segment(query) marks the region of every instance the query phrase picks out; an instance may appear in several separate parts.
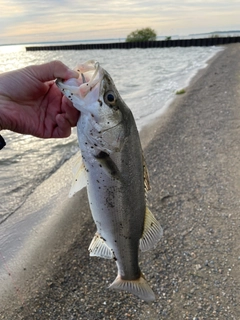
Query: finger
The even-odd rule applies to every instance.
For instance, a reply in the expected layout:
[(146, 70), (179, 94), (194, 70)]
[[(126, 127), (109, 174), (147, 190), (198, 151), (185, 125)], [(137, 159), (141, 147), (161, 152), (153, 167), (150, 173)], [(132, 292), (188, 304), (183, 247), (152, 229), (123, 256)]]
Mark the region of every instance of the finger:
[(59, 114), (56, 116), (56, 120), (57, 126), (54, 131), (52, 137), (55, 138), (65, 138), (70, 136), (71, 132), (71, 126), (70, 124), (63, 114)]
[(64, 96), (63, 95), (62, 106), (62, 111), (65, 112), (65, 117), (69, 122), (72, 127), (76, 126), (80, 115), (80, 113), (77, 109), (73, 107), (72, 102)]
[(60, 61), (55, 60), (45, 64), (37, 65), (30, 66), (26, 68), (31, 73), (39, 80), (43, 82), (54, 80), (54, 79), (59, 78), (66, 80), (72, 78), (78, 78), (79, 74), (75, 71), (70, 69), (64, 64)]

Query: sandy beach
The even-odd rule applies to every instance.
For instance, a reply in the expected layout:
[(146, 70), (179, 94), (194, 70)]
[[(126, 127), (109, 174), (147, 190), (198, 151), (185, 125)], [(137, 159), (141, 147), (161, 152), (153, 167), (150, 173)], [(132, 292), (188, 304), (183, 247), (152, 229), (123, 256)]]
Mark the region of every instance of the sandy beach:
[[(95, 232), (95, 228), (88, 205), (86, 189), (77, 194), (71, 199), (67, 198), (71, 180), (71, 169), (74, 158), (69, 161), (40, 186), (35, 192), (45, 194), (49, 188), (49, 195), (41, 200), (45, 204), (50, 199), (56, 199), (54, 207), (49, 206), (49, 210), (44, 217), (35, 218), (31, 236), (21, 248), (18, 257), (5, 263), (6, 275), (1, 276), (0, 299), (0, 319), (14, 320), (19, 319), (69, 320), (90, 319), (114, 319), (118, 320), (133, 319), (172, 319), (206, 320), (211, 319), (239, 319), (240, 315), (240, 215), (240, 47), (239, 43), (227, 46), (210, 61), (209, 66), (198, 73), (186, 89), (186, 93), (176, 98), (163, 115), (141, 132), (141, 137), (149, 172), (152, 190), (147, 197), (151, 210), (160, 222), (164, 230), (163, 238), (155, 250), (140, 254), (140, 266), (156, 295), (156, 301), (149, 304), (141, 301), (136, 297), (124, 292), (111, 291), (106, 288), (115, 278), (117, 271), (114, 261), (95, 258), (90, 258), (87, 250)], [(42, 204), (36, 200), (33, 193), (26, 204), (21, 208), (22, 212), (31, 212), (33, 204), (38, 209)], [(41, 223), (41, 229), (38, 229), (38, 219), (45, 219), (47, 223)], [(21, 212), (17, 216), (21, 220)]]

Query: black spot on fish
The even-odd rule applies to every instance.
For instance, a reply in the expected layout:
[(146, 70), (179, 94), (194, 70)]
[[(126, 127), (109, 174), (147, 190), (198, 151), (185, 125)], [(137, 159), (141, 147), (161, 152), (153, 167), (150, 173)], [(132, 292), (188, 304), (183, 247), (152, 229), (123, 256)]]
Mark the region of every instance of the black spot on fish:
[(117, 258), (115, 257), (113, 257), (114, 261), (117, 261)]
[(105, 241), (107, 240), (102, 237), (99, 238), (102, 239), (104, 241)]
[(99, 99), (98, 98), (99, 105), (102, 106), (103, 102)]

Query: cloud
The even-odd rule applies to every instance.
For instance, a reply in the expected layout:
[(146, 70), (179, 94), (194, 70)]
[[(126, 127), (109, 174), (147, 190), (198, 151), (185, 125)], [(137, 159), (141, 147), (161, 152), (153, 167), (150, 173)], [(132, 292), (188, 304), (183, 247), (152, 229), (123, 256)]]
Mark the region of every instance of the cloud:
[(107, 0), (103, 1), (93, 0), (89, 1), (63, 0), (43, 0), (39, 1), (31, 0), (2, 0), (0, 4), (1, 20), (1, 29), (0, 42), (13, 42), (57, 40), (89, 39), (98, 38), (125, 37), (130, 32), (136, 29), (149, 26), (156, 30), (159, 35), (169, 34), (173, 32), (176, 34), (187, 33), (213, 31), (223, 28), (227, 29), (234, 25), (240, 29), (239, 15), (237, 14), (240, 8), (239, 0), (231, 0), (227, 1), (219, 0), (181, 0), (171, 0), (167, 1), (163, 0)]

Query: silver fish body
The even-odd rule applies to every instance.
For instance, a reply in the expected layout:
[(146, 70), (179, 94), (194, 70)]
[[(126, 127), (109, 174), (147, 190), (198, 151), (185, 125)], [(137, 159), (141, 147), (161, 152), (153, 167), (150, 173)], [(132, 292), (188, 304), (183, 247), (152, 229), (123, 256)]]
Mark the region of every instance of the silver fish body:
[(64, 94), (72, 100), (75, 107), (82, 112), (77, 125), (79, 143), (82, 156), (90, 207), (97, 231), (89, 247), (90, 255), (116, 260), (118, 275), (115, 281), (110, 285), (110, 289), (126, 290), (146, 301), (151, 301), (155, 299), (155, 295), (147, 283), (140, 270), (138, 260), (138, 252), (139, 246), (144, 251), (153, 248), (162, 236), (162, 228), (146, 206), (146, 192), (149, 188), (149, 182), (138, 131), (132, 113), (120, 96), (109, 74), (95, 61), (89, 61), (76, 68), (80, 75), (78, 80), (71, 80), (63, 83), (58, 80), (57, 84)]

